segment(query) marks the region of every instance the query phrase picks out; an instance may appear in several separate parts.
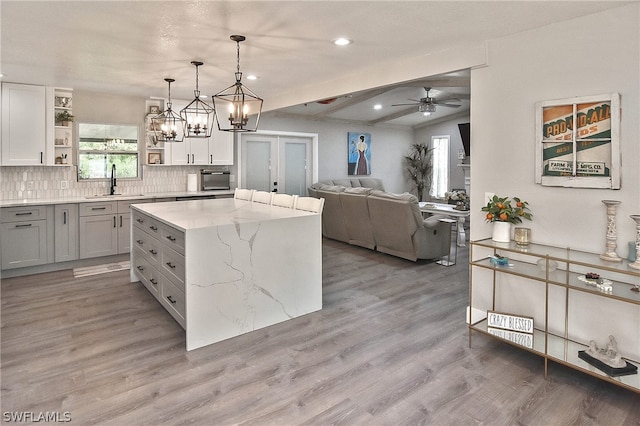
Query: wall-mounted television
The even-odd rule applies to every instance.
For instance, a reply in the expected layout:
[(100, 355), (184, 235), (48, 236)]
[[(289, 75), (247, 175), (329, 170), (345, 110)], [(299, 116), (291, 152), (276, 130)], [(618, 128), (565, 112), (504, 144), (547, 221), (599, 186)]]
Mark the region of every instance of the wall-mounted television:
[(466, 157), (470, 157), (470, 123), (459, 123), (458, 125), (460, 134), (461, 136), (462, 142)]

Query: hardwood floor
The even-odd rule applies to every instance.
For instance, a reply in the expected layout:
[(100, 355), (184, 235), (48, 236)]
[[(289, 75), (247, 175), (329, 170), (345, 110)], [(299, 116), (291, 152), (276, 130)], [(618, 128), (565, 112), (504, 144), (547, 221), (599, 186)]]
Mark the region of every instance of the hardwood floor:
[(68, 412), (73, 424), (154, 425), (191, 423), (205, 425), (234, 424), (457, 425), (480, 424), (503, 425), (640, 425), (640, 398), (636, 394), (551, 362), (548, 379), (544, 379), (542, 358), (474, 333), (471, 349), (464, 317), (468, 298), (467, 249), (458, 251), (458, 265), (446, 268), (430, 262), (411, 262), (327, 239), (323, 244), (323, 310), (309, 315), (186, 353), (184, 332), (139, 282), (130, 284), (128, 271), (74, 279), (70, 270), (2, 280), (1, 344), (2, 422), (8, 422), (7, 413)]

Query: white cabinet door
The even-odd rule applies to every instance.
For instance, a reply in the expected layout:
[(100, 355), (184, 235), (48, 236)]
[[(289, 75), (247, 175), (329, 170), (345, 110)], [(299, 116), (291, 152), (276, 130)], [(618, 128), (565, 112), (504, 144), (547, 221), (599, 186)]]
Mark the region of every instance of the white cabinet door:
[(227, 132), (216, 130), (215, 129), (209, 141), (209, 159), (208, 164), (213, 165), (233, 165), (234, 163), (233, 149), (234, 135), (232, 132)]
[(1, 227), (2, 239), (1, 237), (2, 269), (8, 269), (39, 265), (46, 264), (48, 260), (47, 243), (47, 220), (37, 220), (37, 221), (2, 223)]
[(191, 138), (190, 141), (190, 147), (191, 161), (190, 165), (207, 165), (209, 157), (209, 138)]
[(54, 237), (55, 245), (54, 258), (55, 262), (60, 262), (74, 260), (78, 259), (78, 204), (61, 204), (54, 207)]
[(118, 254), (118, 237), (117, 214), (110, 214), (106, 215), (100, 215), (80, 217), (80, 259)]
[(20, 84), (2, 83), (2, 122), (1, 157), (2, 165), (12, 166), (29, 165), (41, 165), (45, 164), (46, 146), (46, 91), (44, 86), (37, 86)]

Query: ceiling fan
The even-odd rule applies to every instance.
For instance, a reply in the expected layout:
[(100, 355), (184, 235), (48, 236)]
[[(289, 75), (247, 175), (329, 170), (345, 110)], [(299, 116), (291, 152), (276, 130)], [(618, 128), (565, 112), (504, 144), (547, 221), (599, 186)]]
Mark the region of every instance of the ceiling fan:
[[(390, 106), (397, 106), (418, 105), (418, 111), (424, 114), (424, 115), (428, 115), (436, 111), (436, 106), (441, 106), (445, 107), (456, 108), (460, 107), (460, 105), (447, 103), (442, 103), (438, 102), (436, 98), (428, 96), (431, 89), (431, 87), (423, 87), (426, 91), (426, 96), (418, 100), (413, 99), (409, 99), (413, 103), (395, 104)], [(453, 101), (460, 102), (460, 99), (454, 98), (450, 98), (446, 101)]]

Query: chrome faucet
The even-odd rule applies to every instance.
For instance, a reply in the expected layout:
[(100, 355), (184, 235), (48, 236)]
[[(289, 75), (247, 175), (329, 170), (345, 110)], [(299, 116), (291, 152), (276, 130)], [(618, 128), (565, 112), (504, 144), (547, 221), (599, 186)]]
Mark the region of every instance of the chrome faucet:
[(112, 164), (111, 172), (110, 185), (110, 195), (115, 195), (116, 181), (116, 165), (114, 164)]

